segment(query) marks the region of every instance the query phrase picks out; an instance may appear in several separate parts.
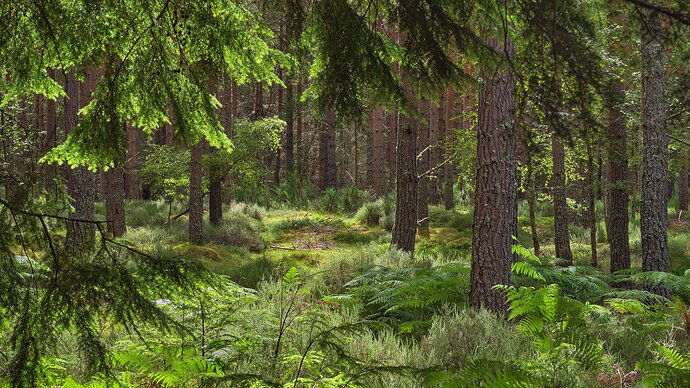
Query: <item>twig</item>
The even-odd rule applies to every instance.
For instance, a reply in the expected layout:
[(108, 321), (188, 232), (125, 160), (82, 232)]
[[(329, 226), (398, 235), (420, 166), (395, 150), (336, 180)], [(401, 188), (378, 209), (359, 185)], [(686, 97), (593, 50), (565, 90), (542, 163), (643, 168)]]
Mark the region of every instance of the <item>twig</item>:
[(420, 179), (432, 173), (441, 168), (445, 165), (451, 161), (457, 156), (457, 152), (455, 152), (455, 153), (445, 160), (439, 164), (423, 173), (422, 174), (417, 176), (417, 179)]

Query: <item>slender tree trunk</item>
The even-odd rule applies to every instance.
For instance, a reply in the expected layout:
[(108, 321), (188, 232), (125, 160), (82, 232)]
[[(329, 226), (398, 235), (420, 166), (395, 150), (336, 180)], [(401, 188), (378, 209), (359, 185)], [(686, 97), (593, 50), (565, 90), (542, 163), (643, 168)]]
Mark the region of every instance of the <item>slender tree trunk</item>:
[(336, 188), (337, 184), (337, 177), (335, 147), (336, 136), (335, 125), (335, 111), (331, 108), (326, 109), (326, 125), (322, 127), (320, 139), (319, 155), (320, 167), (320, 188), (323, 190), (330, 187)]
[(371, 176), (370, 187), (373, 193), (377, 196), (381, 196), (385, 194), (384, 169), (386, 155), (385, 144), (385, 135), (383, 123), (384, 117), (384, 113), (382, 107), (378, 104), (372, 109), (371, 120), (371, 128), (372, 140), (371, 144), (372, 148), (371, 157)]
[[(446, 158), (451, 156), (450, 141), (452, 134), (454, 119), (455, 97), (454, 89), (452, 87), (448, 87), (446, 92), (445, 127), (445, 136), (443, 140), (444, 144), (445, 156)], [(444, 167), (444, 203), (446, 211), (454, 208), (454, 197), (453, 188), (454, 184), (453, 173), (453, 161)]]
[(538, 232), (536, 224), (536, 182), (533, 171), (533, 167), (532, 154), (530, 150), (527, 150), (527, 172), (526, 181), (527, 193), (526, 193), (529, 211), (530, 227), (533, 245), (533, 248), (535, 256), (540, 256), (540, 244)]
[[(643, 176), (641, 212), (642, 258), (643, 271), (669, 271), (669, 257), (667, 237), (667, 202), (668, 162), (668, 147), (665, 130), (666, 103), (665, 98), (665, 60), (663, 46), (662, 18), (658, 12), (643, 9), (642, 14), (641, 32), (642, 84), (643, 167)], [(656, 291), (664, 292), (656, 287), (650, 287)]]
[[(476, 308), (485, 308), (502, 313), (506, 311), (506, 300), (503, 292), (496, 290), (493, 286), (510, 284), (510, 266), (516, 259), (512, 252), (513, 236), (517, 236), (517, 205), (516, 182), (517, 169), (516, 152), (517, 136), (515, 131), (514, 114), (515, 104), (513, 95), (515, 86), (514, 73), (505, 66), (500, 68), (486, 67), (481, 68), (481, 77), (484, 81), (479, 94), (479, 100), (477, 134), (477, 169), (474, 202), (470, 304)], [(498, 51), (509, 56), (515, 51), (511, 41), (507, 38), (500, 41), (492, 39), (488, 43)]]
[[(217, 170), (217, 166), (210, 166), (210, 171), (208, 172), (209, 180), (209, 222), (214, 226), (218, 226), (222, 224), (223, 214), (223, 177)], [(217, 77), (215, 72), (211, 71), (209, 75), (209, 90), (212, 95), (218, 95), (219, 90)], [(225, 128), (226, 135), (228, 135), (228, 128)], [(213, 152), (218, 152), (217, 150), (213, 150)]]
[(297, 99), (295, 99), (296, 119), (295, 147), (297, 154), (296, 160), (297, 170), (297, 175), (301, 180), (305, 175), (304, 163), (305, 159), (305, 152), (303, 144), (303, 116), (301, 104), (298, 100), (302, 93), (302, 78), (300, 74), (297, 86)]
[(284, 147), (285, 153), (285, 167), (287, 175), (291, 175), (294, 174), (294, 140), (293, 136), (294, 130), (294, 110), (295, 102), (293, 96), (293, 84), (291, 78), (286, 81), (287, 86), (286, 97), (285, 118), (286, 122)]
[(680, 151), (680, 157), (681, 167), (679, 175), (679, 210), (686, 211), (688, 210), (688, 151), (683, 147)]
[[(417, 174), (427, 171), (430, 167), (429, 132), (429, 126), (432, 121), (430, 113), (431, 113), (429, 102), (422, 98), (418, 105), (420, 110), (428, 121), (420, 124), (417, 134), (417, 148), (422, 157), (418, 157), (417, 166)], [(429, 222), (428, 218), (429, 214), (428, 208), (429, 198), (429, 178), (426, 176), (417, 180), (417, 213), (418, 231), (421, 236), (425, 237), (429, 237)]]
[(205, 146), (202, 139), (197, 144), (193, 146), (191, 150), (190, 169), (189, 204), (189, 223), (188, 227), (189, 239), (191, 243), (199, 245), (203, 243), (203, 214), (202, 169), (201, 164)]
[(138, 144), (139, 142), (138, 129), (133, 126), (130, 121), (127, 125), (126, 133), (127, 139), (127, 155), (125, 163), (126, 173), (125, 177), (126, 195), (127, 199), (141, 199), (141, 193), (138, 172), (137, 173), (138, 157)]
[(554, 233), (555, 253), (556, 257), (564, 260), (563, 265), (572, 265), (573, 258), (570, 247), (570, 241), (568, 227), (569, 222), (568, 207), (566, 199), (565, 180), (565, 148), (560, 138), (556, 134), (552, 134), (552, 148), (553, 168), (552, 172), (553, 184), (552, 190), (554, 207)]
[(396, 164), (396, 150), (399, 122), (399, 116), (397, 110), (392, 110), (389, 115), (389, 121), (387, 148), (387, 159), (389, 176), (388, 177), (388, 188), (391, 188), (395, 186), (397, 173)]
[(119, 237), (125, 234), (126, 230), (124, 200), (124, 173), (122, 168), (118, 162), (114, 166), (107, 170), (104, 175), (105, 179), (106, 189), (105, 205), (106, 209), (107, 229), (110, 234), (115, 237)]
[[(429, 168), (432, 168), (439, 164), (441, 159), (439, 144), (439, 133), (443, 116), (443, 97), (442, 95), (438, 106), (432, 102), (430, 102), (429, 109), (429, 134), (428, 138), (430, 147), (429, 151)], [(428, 202), (431, 204), (439, 204), (437, 172), (428, 177)]]
[(608, 180), (606, 198), (607, 236), (611, 251), (610, 270), (614, 272), (630, 267), (629, 235), (628, 228), (628, 203), (629, 199), (628, 190), (627, 138), (625, 120), (620, 109), (624, 98), (624, 91), (622, 83), (614, 79), (610, 89), (613, 100), (609, 102), (608, 113), (608, 130), (609, 134), (608, 151)]
[[(94, 204), (95, 190), (94, 174), (85, 167), (78, 167), (67, 171), (67, 190), (71, 200), (71, 205), (74, 210), (68, 214), (70, 218), (94, 220)], [(66, 85), (65, 89), (67, 97), (64, 108), (64, 119), (65, 133), (69, 134), (76, 126), (78, 119), (78, 110), (80, 106), (80, 94), (87, 96), (85, 89), (89, 86), (86, 82), (81, 84), (81, 90), (74, 73), (70, 72), (66, 77)], [(93, 224), (89, 224), (77, 222), (67, 222), (66, 236), (68, 252), (77, 255), (84, 254), (93, 247), (95, 230)]]
[(585, 182), (587, 199), (588, 203), (586, 216), (590, 231), (591, 264), (594, 268), (598, 267), (597, 243), (596, 210), (595, 204), (596, 190), (594, 185), (595, 171), (595, 167), (591, 142), (591, 138), (586, 138), (587, 158), (587, 170)]

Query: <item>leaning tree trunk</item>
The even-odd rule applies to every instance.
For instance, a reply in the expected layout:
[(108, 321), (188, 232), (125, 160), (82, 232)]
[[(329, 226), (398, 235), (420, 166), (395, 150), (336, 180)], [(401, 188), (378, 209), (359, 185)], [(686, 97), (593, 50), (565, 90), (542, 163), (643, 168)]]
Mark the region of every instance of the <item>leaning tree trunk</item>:
[[(67, 190), (71, 200), (71, 205), (74, 211), (69, 214), (70, 218), (90, 220), (94, 218), (95, 180), (94, 174), (85, 167), (78, 167), (67, 171)], [(75, 222), (67, 222), (66, 236), (68, 252), (75, 254), (84, 254), (93, 247), (95, 230), (93, 224)], [(67, 98), (64, 108), (64, 122), (66, 135), (77, 125), (78, 116), (77, 112), (80, 104), (80, 94), (87, 95), (88, 83), (81, 83), (81, 93), (74, 73), (68, 73), (66, 77), (66, 90)]]
[(610, 247), (610, 269), (612, 273), (630, 267), (629, 235), (628, 228), (628, 207), (629, 203), (628, 186), (628, 173), (626, 124), (621, 109), (624, 96), (623, 84), (617, 80), (613, 80), (610, 89), (611, 99), (608, 103), (608, 180), (606, 198), (607, 216), (607, 237)]
[(203, 243), (203, 204), (202, 181), (202, 169), (201, 165), (204, 148), (203, 140), (199, 140), (197, 144), (192, 147), (191, 152), (190, 166), (189, 207), (189, 221), (188, 230), (190, 242), (198, 245)]
[[(513, 95), (515, 86), (514, 73), (505, 65), (499, 68), (486, 66), (481, 69), (481, 77), (484, 81), (479, 94), (477, 137), (477, 166), (474, 202), (470, 304), (476, 308), (485, 308), (501, 313), (505, 312), (507, 307), (503, 292), (496, 290), (493, 286), (510, 284), (510, 268), (516, 257), (512, 254), (513, 236), (517, 236), (516, 152), (517, 138), (515, 131), (514, 114), (515, 104)], [(515, 48), (509, 39), (499, 41), (492, 38), (489, 42), (497, 51), (511, 56)]]
[(667, 237), (667, 200), (668, 168), (668, 147), (665, 130), (665, 60), (663, 46), (662, 18), (658, 12), (646, 10), (642, 11), (641, 35), (642, 81), (642, 116), (643, 138), (643, 179), (641, 209), (642, 265), (644, 271), (669, 271), (669, 257)]
[(572, 265), (573, 260), (570, 245), (568, 226), (568, 208), (566, 199), (565, 182), (565, 148), (562, 141), (557, 134), (552, 134), (552, 157), (553, 161), (552, 166), (552, 173), (553, 185), (552, 190), (554, 210), (554, 233), (555, 253), (556, 257), (564, 260), (563, 265)]

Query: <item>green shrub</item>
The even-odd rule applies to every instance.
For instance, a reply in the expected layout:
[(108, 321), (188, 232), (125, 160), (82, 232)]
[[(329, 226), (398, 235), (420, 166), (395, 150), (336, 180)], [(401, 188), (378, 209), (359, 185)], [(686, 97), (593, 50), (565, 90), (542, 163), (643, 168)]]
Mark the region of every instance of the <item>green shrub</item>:
[(378, 266), (370, 269), (346, 284), (348, 288), (348, 298), (352, 298), (363, 305), (362, 315), (368, 319), (380, 320), (396, 328), (402, 333), (416, 333), (429, 328), (429, 320), (445, 304), (464, 306), (468, 303), (469, 293), (469, 264), (456, 262), (429, 268), (414, 268), (394, 269)]
[(267, 256), (263, 255), (229, 271), (226, 275), (233, 281), (242, 286), (256, 289), (260, 282), (270, 279), (275, 273), (276, 267), (276, 263)]
[(669, 235), (668, 241), (669, 257), (671, 268), (673, 272), (681, 274), (686, 270), (690, 268), (690, 235), (686, 234), (680, 234), (678, 235)]
[(339, 242), (347, 244), (366, 244), (372, 241), (373, 237), (369, 234), (362, 232), (353, 230), (337, 231), (333, 236), (333, 240)]
[(366, 202), (371, 200), (371, 195), (367, 192), (354, 187), (348, 187), (343, 189), (339, 189), (327, 188), (318, 199), (316, 204), (318, 208), (329, 212), (342, 213), (351, 213), (357, 210)]
[(510, 360), (522, 357), (529, 357), (531, 352), (528, 339), (518, 333), (511, 324), (502, 317), (498, 317), (493, 313), (483, 309), (479, 310), (469, 309), (450, 310), (433, 317), (428, 334), (419, 341), (419, 347), (425, 355), (440, 365), (460, 368), (470, 359), (497, 359)]
[(384, 205), (383, 199), (379, 199), (372, 202), (368, 202), (363, 205), (357, 212), (354, 218), (361, 223), (368, 226), (379, 226), (381, 218), (385, 216)]
[(224, 215), (224, 220), (220, 226), (214, 226), (209, 223), (204, 223), (204, 235), (207, 242), (222, 245), (227, 245), (239, 247), (244, 247), (253, 252), (259, 252), (265, 249), (265, 243), (261, 237), (262, 227), (253, 218), (241, 213), (235, 213), (228, 215)]

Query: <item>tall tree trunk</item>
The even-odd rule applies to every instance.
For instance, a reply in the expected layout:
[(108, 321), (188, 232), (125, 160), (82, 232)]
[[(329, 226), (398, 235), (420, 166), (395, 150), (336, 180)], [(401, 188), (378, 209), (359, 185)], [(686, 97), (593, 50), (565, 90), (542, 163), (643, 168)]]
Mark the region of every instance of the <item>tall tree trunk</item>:
[(615, 272), (630, 267), (629, 235), (628, 228), (628, 207), (629, 203), (628, 186), (627, 137), (625, 120), (621, 111), (624, 95), (623, 83), (614, 79), (610, 88), (611, 98), (608, 109), (608, 130), (609, 134), (608, 149), (608, 180), (606, 196), (607, 237), (611, 250), (610, 271)]
[(189, 203), (189, 222), (188, 226), (189, 240), (191, 243), (199, 245), (203, 243), (203, 205), (202, 172), (201, 164), (205, 147), (203, 139), (191, 148), (190, 170)]
[[(417, 135), (417, 148), (422, 156), (418, 158), (417, 165), (417, 174), (423, 173), (430, 168), (430, 163), (429, 134), (431, 119), (431, 114), (430, 103), (423, 97), (418, 104), (420, 110), (428, 122), (422, 123), (419, 127)], [(417, 184), (417, 213), (418, 231), (421, 236), (425, 237), (429, 237), (429, 213), (428, 209), (429, 197), (429, 179), (428, 175), (418, 179)]]
[(301, 180), (305, 175), (304, 163), (305, 159), (305, 150), (303, 144), (303, 116), (301, 103), (299, 101), (302, 91), (302, 78), (300, 74), (297, 85), (297, 97), (295, 100), (296, 118), (295, 148), (297, 154), (296, 161), (296, 169), (297, 175)]
[[(445, 153), (444, 154), (446, 158), (451, 157), (450, 141), (453, 134), (454, 122), (455, 96), (454, 90), (450, 85), (447, 89), (446, 93), (445, 126), (445, 136), (443, 140)], [(454, 208), (454, 197), (453, 188), (454, 184), (453, 173), (453, 162), (449, 162), (444, 168), (443, 177), (444, 175), (444, 205), (446, 210), (450, 210)]]
[[(406, 252), (414, 252), (417, 224), (417, 159), (417, 144), (416, 135), (418, 123), (412, 117), (405, 117), (397, 131), (396, 174), (397, 189), (396, 194), (396, 205), (392, 235), (391, 246)], [(414, 98), (411, 93), (408, 93), (408, 98)]]
[[(69, 218), (93, 220), (94, 216), (94, 204), (95, 190), (94, 174), (85, 167), (78, 167), (67, 171), (67, 190), (71, 200), (71, 205), (74, 210), (69, 213)], [(74, 73), (70, 72), (66, 77), (65, 89), (67, 97), (64, 108), (64, 123), (65, 133), (69, 134), (77, 125), (78, 117), (77, 113), (80, 106), (80, 94), (87, 96), (85, 90), (88, 86), (86, 82), (79, 85)], [(66, 239), (68, 250), (71, 254), (80, 255), (85, 253), (93, 247), (95, 230), (93, 224), (67, 221)]]
[(688, 210), (688, 153), (685, 147), (680, 149), (681, 167), (679, 175), (679, 210), (686, 211)]
[(596, 189), (594, 184), (595, 176), (595, 167), (592, 146), (592, 140), (589, 136), (586, 140), (587, 156), (587, 169), (585, 181), (587, 199), (588, 203), (586, 216), (590, 231), (591, 265), (596, 268), (598, 265), (597, 242), (596, 211), (595, 203), (596, 197)]
[[(503, 292), (496, 290), (493, 286), (510, 284), (510, 268), (516, 257), (512, 254), (513, 236), (517, 236), (517, 205), (516, 182), (517, 169), (516, 152), (517, 137), (515, 131), (514, 114), (515, 104), (513, 95), (515, 86), (514, 73), (504, 65), (499, 68), (486, 66), (481, 68), (481, 77), (484, 81), (479, 94), (477, 137), (477, 166), (474, 202), (470, 304), (476, 308), (485, 308), (502, 313), (506, 311), (506, 300)], [(500, 40), (490, 39), (489, 44), (499, 52), (511, 56), (515, 49), (511, 41), (506, 38)]]
[[(441, 159), (440, 150), (441, 150), (439, 142), (440, 135), (439, 134), (443, 119), (443, 96), (441, 96), (438, 106), (432, 102), (430, 102), (429, 109), (429, 116), (430, 120), (429, 127), (429, 134), (428, 139), (431, 147), (429, 150), (429, 168), (433, 168), (439, 164)], [(439, 204), (438, 187), (438, 173), (435, 173), (428, 177), (428, 202), (431, 204)]]
[[(669, 271), (669, 257), (667, 237), (667, 211), (668, 147), (665, 130), (665, 60), (663, 46), (662, 18), (658, 12), (643, 9), (642, 14), (641, 32), (642, 84), (643, 167), (643, 177), (641, 211), (642, 259), (643, 271)], [(651, 287), (657, 291), (662, 291), (657, 287)]]
[(286, 122), (284, 147), (285, 153), (285, 164), (286, 174), (290, 175), (294, 174), (294, 139), (293, 135), (294, 131), (294, 110), (295, 102), (293, 96), (293, 84), (291, 78), (286, 81), (287, 86), (286, 95), (285, 118)]
[[(46, 130), (42, 155), (46, 153), (51, 149), (55, 147), (57, 138), (57, 128), (56, 105), (55, 100), (51, 99), (46, 99), (45, 116), (46, 114), (45, 126)], [(57, 186), (54, 181), (57, 170), (53, 164), (47, 167), (46, 179), (45, 183), (46, 189), (54, 191), (57, 193)], [(48, 69), (48, 74), (54, 81), (56, 77), (55, 69)]]
[(119, 237), (125, 234), (126, 230), (124, 200), (124, 172), (118, 161), (114, 166), (107, 170), (104, 175), (105, 179), (106, 190), (105, 205), (106, 209), (107, 229), (110, 234), (115, 237)]
[(139, 141), (138, 130), (130, 121), (127, 125), (126, 133), (127, 139), (127, 154), (125, 164), (126, 173), (125, 177), (126, 197), (129, 199), (141, 199), (141, 193), (138, 172), (137, 173), (138, 157), (138, 147)]
[(396, 150), (399, 122), (399, 116), (397, 110), (393, 110), (389, 113), (388, 124), (387, 156), (388, 172), (389, 173), (388, 180), (388, 188), (391, 188), (395, 186), (397, 173), (396, 164)]
[(555, 253), (556, 257), (564, 260), (563, 265), (572, 265), (573, 260), (570, 245), (570, 241), (568, 227), (568, 221), (569, 213), (566, 199), (565, 180), (565, 148), (560, 138), (556, 134), (552, 134), (552, 150), (553, 168), (552, 172), (553, 184), (552, 190), (554, 209), (554, 233)]
[(333, 108), (326, 108), (326, 122), (321, 131), (319, 152), (320, 168), (320, 188), (323, 190), (330, 187), (336, 188), (337, 184), (337, 177), (335, 147), (336, 138), (335, 123), (335, 113)]
[[(223, 176), (216, 166), (210, 166), (210, 171), (208, 172), (209, 180), (209, 222), (216, 227), (222, 224), (223, 214)], [(218, 95), (219, 91), (217, 77), (215, 72), (211, 71), (209, 75), (209, 90), (212, 95)], [(228, 128), (225, 128), (226, 135), (228, 135)], [(218, 152), (218, 150), (213, 150), (213, 152)]]
[(529, 220), (534, 252), (535, 256), (540, 256), (540, 244), (538, 232), (536, 225), (536, 182), (533, 171), (532, 151), (528, 149), (527, 152), (527, 173), (526, 180), (527, 194), (526, 192), (529, 212)]
[(385, 135), (383, 123), (384, 117), (383, 109), (378, 103), (372, 110), (371, 118), (372, 148), (371, 178), (370, 187), (373, 193), (377, 196), (381, 196), (385, 194), (384, 169), (386, 155), (385, 144)]

